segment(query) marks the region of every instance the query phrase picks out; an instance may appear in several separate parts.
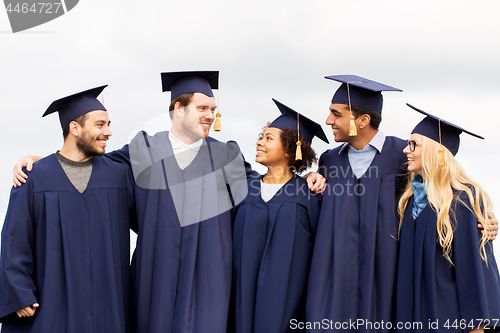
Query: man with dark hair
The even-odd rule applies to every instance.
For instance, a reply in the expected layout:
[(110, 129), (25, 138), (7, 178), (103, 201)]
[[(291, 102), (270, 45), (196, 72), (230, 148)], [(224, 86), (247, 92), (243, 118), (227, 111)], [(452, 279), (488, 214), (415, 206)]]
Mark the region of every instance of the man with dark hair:
[(391, 323), (394, 317), (394, 291), (396, 274), (398, 222), (396, 207), (398, 191), (403, 180), (406, 159), (402, 151), (406, 143), (399, 138), (383, 135), (378, 129), (381, 117), (383, 99), (381, 91), (401, 91), (395, 88), (353, 75), (325, 77), (343, 83), (333, 96), (326, 124), (332, 127), (336, 142), (346, 143), (323, 154), (320, 159), (319, 170), (327, 179), (328, 184), (324, 194), (311, 268), (306, 311), (307, 321), (332, 321), (325, 331), (391, 331), (382, 327), (356, 326), (360, 320), (374, 324)]
[(103, 157), (107, 141), (111, 134), (107, 110), (96, 98), (106, 86), (102, 86), (63, 98), (52, 103), (43, 116), (59, 111), (60, 122), (65, 133), (63, 146), (61, 150), (38, 161), (25, 185), (12, 189), (8, 210), (2, 231), (0, 269), (0, 315), (4, 330), (11, 332), (126, 332), (128, 328), (129, 306), (129, 227), (135, 223), (132, 175), (128, 166)]

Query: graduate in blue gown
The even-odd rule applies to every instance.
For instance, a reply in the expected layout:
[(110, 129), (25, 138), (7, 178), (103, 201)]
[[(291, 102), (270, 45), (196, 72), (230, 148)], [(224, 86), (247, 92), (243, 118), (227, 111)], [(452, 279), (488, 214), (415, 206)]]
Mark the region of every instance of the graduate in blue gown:
[(129, 302), (129, 227), (135, 223), (132, 173), (127, 165), (115, 162), (98, 155), (103, 155), (107, 140), (111, 135), (108, 116), (105, 108), (96, 98), (105, 86), (69, 96), (54, 102), (43, 116), (58, 111), (65, 139), (62, 150), (37, 162), (25, 185), (12, 189), (9, 205), (2, 231), (0, 269), (0, 316), (3, 322), (2, 332), (103, 332), (128, 332)]
[(500, 330), (500, 279), (491, 241), (475, 227), (478, 220), (486, 230), (491, 225), (486, 213), (491, 206), (488, 196), (478, 184), (466, 176), (461, 167), (454, 157), (459, 147), (459, 135), (463, 132), (482, 138), (464, 129), (409, 105), (417, 111), (427, 115), (413, 130), (408, 146), (404, 150), (408, 160), (409, 181), (399, 203), (399, 210), (401, 215), (400, 250), (397, 281), (397, 320), (401, 331), (430, 332), (482, 332), (486, 327)]
[[(233, 249), (233, 260), (234, 324), (233, 331), (239, 333), (270, 333), (304, 331), (295, 329), (294, 321), (303, 322), (305, 318), (305, 306), (307, 281), (319, 214), (321, 196), (310, 192), (305, 179), (297, 175), (312, 165), (316, 158), (310, 144), (314, 135), (328, 143), (321, 126), (277, 101), (274, 100), (282, 114), (265, 128), (257, 144), (257, 152), (255, 161), (267, 167), (268, 171), (265, 175), (252, 178), (248, 180), (249, 193), (244, 201), (238, 206), (234, 226)], [(296, 153), (298, 144), (300, 148), (300, 156)], [(297, 128), (301, 138), (298, 143)]]
[(395, 88), (353, 75), (339, 75), (326, 77), (343, 83), (331, 100), (330, 113), (326, 123), (332, 127), (335, 141), (346, 143), (321, 155), (318, 171), (326, 177), (328, 184), (324, 193), (310, 274), (306, 312), (306, 318), (312, 331), (324, 331), (361, 332), (370, 331), (385, 332), (390, 330), (363, 324), (363, 323), (390, 322), (394, 319), (394, 309), (397, 251), (397, 207), (398, 194), (405, 172), (405, 157), (402, 151), (406, 142), (396, 137), (386, 136), (378, 130), (382, 109), (382, 91), (401, 91)]
[(135, 190), (138, 219), (138, 239), (132, 262), (132, 296), (131, 331), (140, 333), (157, 332), (162, 333), (175, 332), (190, 333), (207, 332), (221, 333), (226, 331), (230, 299), (232, 256), (232, 227), (233, 207), (244, 199), (247, 193), (246, 169), (251, 170), (245, 163), (236, 142), (222, 143), (208, 136), (216, 107), (212, 89), (217, 88), (218, 72), (178, 72), (162, 74), (163, 89), (172, 92), (170, 109), (172, 121), (171, 132), (159, 132), (152, 137), (141, 131), (130, 144), (108, 156), (131, 164), (136, 184)]

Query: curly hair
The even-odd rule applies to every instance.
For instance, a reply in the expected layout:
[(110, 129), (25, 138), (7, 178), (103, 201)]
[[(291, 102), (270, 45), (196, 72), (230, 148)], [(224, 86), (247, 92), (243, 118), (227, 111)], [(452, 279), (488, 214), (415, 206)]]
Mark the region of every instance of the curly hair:
[[(280, 139), (291, 168), (294, 173), (299, 174), (305, 171), (312, 166), (313, 163), (317, 162), (316, 153), (312, 148), (310, 143), (305, 141), (304, 140), (302, 135), (300, 135), (301, 146), (302, 156), (302, 160), (295, 160), (296, 154), (296, 147), (297, 138), (298, 134), (296, 130), (292, 130), (289, 128), (285, 128), (287, 129), (281, 131), (280, 135)], [(268, 122), (259, 135), (259, 138), (261, 138), (266, 128), (269, 127), (270, 122)]]
[(283, 148), (288, 157), (289, 163), (293, 170), (296, 174), (300, 174), (312, 166), (317, 160), (315, 152), (312, 148), (310, 143), (304, 140), (302, 135), (300, 135), (301, 146), (302, 154), (302, 160), (296, 160), (296, 151), (297, 147), (296, 142), (297, 142), (298, 134), (296, 130), (292, 130), (289, 128), (287, 128), (280, 133), (280, 137)]

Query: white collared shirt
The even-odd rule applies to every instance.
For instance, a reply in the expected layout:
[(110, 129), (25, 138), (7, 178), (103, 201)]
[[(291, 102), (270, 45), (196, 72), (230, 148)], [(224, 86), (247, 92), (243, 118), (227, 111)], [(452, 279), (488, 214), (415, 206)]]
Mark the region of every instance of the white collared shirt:
[(192, 144), (189, 145), (182, 142), (173, 135), (170, 131), (168, 137), (172, 147), (174, 155), (179, 166), (183, 170), (190, 165), (195, 158), (203, 142), (203, 139), (201, 139)]
[(385, 142), (385, 135), (381, 131), (377, 131), (377, 132), (370, 142), (361, 150), (356, 149), (346, 142), (339, 151), (339, 155), (347, 147), (349, 148), (348, 153), (349, 163), (356, 178), (361, 178), (365, 173), (371, 164), (377, 152), (381, 153), (383, 146)]

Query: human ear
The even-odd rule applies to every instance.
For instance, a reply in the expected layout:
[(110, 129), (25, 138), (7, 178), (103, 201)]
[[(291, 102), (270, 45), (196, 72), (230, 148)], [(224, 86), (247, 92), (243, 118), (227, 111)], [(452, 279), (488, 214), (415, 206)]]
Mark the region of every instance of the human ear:
[(176, 102), (174, 105), (174, 109), (173, 111), (177, 116), (182, 118), (185, 107), (181, 105), (181, 103), (180, 102)]
[(81, 127), (77, 122), (73, 121), (72, 120), (69, 124), (69, 129), (70, 133), (77, 137), (80, 133)]
[(364, 114), (359, 117), (358, 116), (359, 122), (359, 128), (364, 128), (370, 124), (371, 118), (368, 114)]

